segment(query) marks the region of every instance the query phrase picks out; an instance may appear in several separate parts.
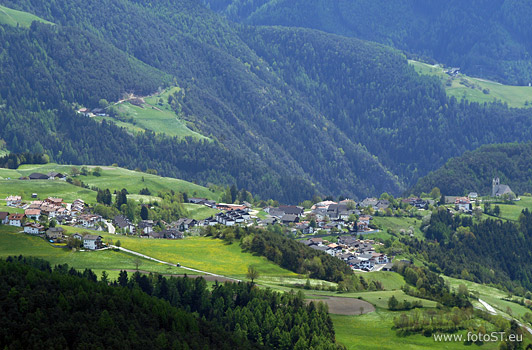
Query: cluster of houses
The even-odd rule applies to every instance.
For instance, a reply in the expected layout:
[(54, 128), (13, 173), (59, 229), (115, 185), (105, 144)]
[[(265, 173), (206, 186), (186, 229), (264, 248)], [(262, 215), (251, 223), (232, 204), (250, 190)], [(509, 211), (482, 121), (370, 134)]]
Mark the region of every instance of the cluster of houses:
[[(104, 222), (103, 218), (99, 215), (91, 214), (86, 212), (85, 202), (81, 199), (77, 199), (71, 203), (64, 202), (62, 198), (49, 197), (44, 200), (35, 200), (28, 203), (22, 202), (21, 196), (16, 196), (12, 195), (5, 199), (8, 207), (23, 209), (25, 213), (18, 213), (0, 212), (0, 224), (8, 225), (22, 228), (25, 233), (33, 235), (39, 235), (47, 239), (52, 243), (61, 243), (65, 241), (64, 229), (60, 227), (52, 227), (46, 230), (45, 226), (41, 224), (44, 217), (47, 220), (54, 219), (59, 223), (65, 225), (76, 225), (85, 228), (92, 228), (99, 227), (98, 223)], [(86, 249), (97, 249), (102, 247), (101, 236), (87, 235), (83, 235), (76, 234), (73, 238), (78, 238)]]
[[(312, 206), (310, 212), (305, 212), (304, 208), (299, 206), (290, 206), (268, 207), (263, 210), (269, 215), (265, 219), (261, 219), (258, 223), (262, 226), (279, 223), (279, 224), (292, 227), (294, 231), (299, 231), (305, 234), (312, 234), (318, 231), (330, 232), (334, 229), (341, 230), (347, 229), (351, 233), (355, 232), (365, 233), (374, 231), (370, 228), (370, 224), (372, 217), (369, 215), (364, 215), (362, 211), (364, 208), (371, 207), (375, 210), (384, 210), (390, 206), (390, 202), (386, 200), (380, 200), (373, 198), (368, 198), (358, 204), (350, 200), (346, 200), (338, 202), (328, 201), (319, 202)], [(355, 214), (358, 218), (357, 223), (350, 219)]]
[(162, 222), (165, 229), (158, 231), (154, 230), (156, 223), (152, 220), (142, 220), (136, 225), (123, 215), (114, 216), (113, 224), (118, 233), (136, 234), (143, 238), (162, 239), (180, 239), (184, 237), (184, 233), (195, 227), (222, 225), (229, 226), (242, 225), (246, 225), (250, 223), (251, 219), (248, 206), (244, 205), (217, 203), (213, 201), (202, 198), (190, 198), (188, 202), (196, 204), (201, 204), (220, 211), (215, 215), (203, 220), (197, 220), (189, 218), (180, 218), (179, 220), (169, 223)]
[(361, 240), (351, 236), (338, 236), (338, 243), (330, 243), (320, 238), (313, 238), (306, 240), (300, 242), (312, 248), (326, 253), (344, 261), (353, 269), (365, 271), (372, 271), (377, 265), (381, 266), (382, 270), (387, 271), (391, 269), (392, 265), (386, 254), (378, 253), (375, 250), (374, 246), (375, 242), (372, 240)]
[(77, 225), (86, 228), (96, 228), (98, 223), (103, 221), (102, 216), (85, 213), (85, 202), (79, 198), (72, 203), (65, 203), (62, 198), (49, 197), (44, 200), (35, 200), (28, 203), (23, 203), (20, 196), (8, 196), (5, 203), (10, 207), (24, 209), (24, 213), (13, 213), (3, 212), (2, 216), (8, 215), (5, 224), (18, 227), (23, 227), (25, 232), (32, 234), (43, 234), (44, 226), (40, 224), (44, 216), (47, 220), (54, 219), (59, 223), (65, 225)]

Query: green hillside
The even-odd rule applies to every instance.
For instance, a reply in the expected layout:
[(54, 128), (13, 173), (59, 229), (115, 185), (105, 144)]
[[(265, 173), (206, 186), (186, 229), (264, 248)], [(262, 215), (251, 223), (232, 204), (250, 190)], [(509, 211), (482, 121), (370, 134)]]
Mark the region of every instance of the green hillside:
[(445, 69), (438, 65), (432, 65), (412, 60), (408, 62), (414, 66), (417, 72), (438, 77), (444, 86), (448, 95), (457, 98), (458, 100), (465, 99), (469, 101), (482, 103), (499, 102), (507, 103), (511, 107), (520, 108), (532, 106), (532, 87), (526, 86), (516, 86), (506, 85), (495, 82), (482, 79), (469, 77), (461, 74), (455, 77), (445, 73)]
[(16, 27), (20, 26), (21, 27), (29, 27), (33, 21), (36, 21), (48, 24), (54, 24), (27, 12), (19, 11), (0, 5), (0, 24), (4, 25), (8, 25)]
[[(141, 131), (149, 130), (155, 133), (181, 138), (187, 137), (191, 137), (197, 140), (207, 140), (208, 138), (190, 129), (187, 122), (173, 110), (168, 101), (183, 90), (178, 87), (172, 87), (161, 92), (147, 97), (133, 97), (129, 99), (115, 103), (109, 108), (115, 111), (117, 117), (103, 117), (95, 116), (94, 120), (101, 120), (105, 119), (116, 123), (135, 133)], [(176, 100), (175, 107), (179, 103)]]
[(493, 177), (499, 177), (502, 184), (508, 184), (516, 194), (531, 193), (532, 189), (531, 171), (528, 165), (532, 159), (532, 143), (523, 143), (521, 144), (496, 144), (483, 146), (472, 152), (466, 152), (462, 156), (450, 159), (444, 166), (420, 179), (413, 189), (414, 193), (430, 192), (432, 188), (437, 187), (446, 195), (463, 195), (473, 191), (483, 196), (491, 194)]
[(412, 56), (444, 63), (448, 66), (459, 67), (470, 76), (477, 76), (514, 85), (527, 85), (532, 81), (531, 42), (532, 32), (528, 23), (532, 13), (529, 0), (516, 0), (512, 1), (492, 0), (479, 2), (454, 0), (445, 1), (387, 0), (352, 0), (348, 1), (310, 0), (202, 0), (209, 7), (234, 21), (257, 25), (275, 25), (311, 28), (342, 35), (355, 37), (378, 42), (398, 48)]
[[(487, 143), (528, 141), (532, 126), (531, 117), (527, 110), (510, 110), (504, 104), (484, 105), (455, 102), (447, 97), (441, 82), (432, 77), (419, 76), (401, 52), (374, 43), (306, 29), (237, 25), (191, 0), (143, 2), (129, 0), (105, 1), (95, 4), (60, 1), (53, 4), (40, 0), (2, 0), (6, 6), (33, 13), (57, 24), (53, 27), (41, 24), (22, 30), (6, 26), (1, 34), (6, 54), (2, 68), (6, 82), (1, 98), (11, 100), (0, 113), (3, 128), (0, 135), (11, 152), (45, 152), (58, 164), (118, 164), (127, 168), (156, 169), (161, 174), (197, 182), (201, 184), (236, 185), (264, 198), (274, 198), (286, 203), (299, 202), (316, 194), (361, 198), (386, 192), (398, 194), (414, 184), (417, 179), (444, 164), (449, 158)], [(106, 120), (99, 123), (72, 112), (72, 106), (95, 108), (100, 100), (121, 101), (125, 95), (148, 96), (169, 86), (179, 86), (181, 90), (169, 106), (159, 107), (159, 101), (149, 101), (145, 109), (123, 103), (124, 115), (113, 125)], [(209, 138), (213, 142), (182, 138), (190, 132), (178, 125), (169, 107), (187, 128)], [(491, 133), (474, 125), (498, 124), (499, 132)], [(448, 140), (445, 148), (439, 145), (442, 139)], [(165, 127), (170, 120), (175, 127)], [(33, 57), (30, 62), (19, 59)]]
[[(114, 280), (118, 275), (118, 271), (122, 269), (134, 270), (136, 267), (135, 261), (136, 257), (126, 253), (118, 251), (109, 250), (93, 252), (76, 252), (65, 250), (61, 248), (55, 248), (43, 239), (22, 233), (19, 233), (19, 229), (8, 226), (0, 226), (0, 257), (4, 258), (8, 256), (16, 256), (20, 255), (37, 257), (47, 260), (53, 265), (62, 264), (66, 263), (70, 266), (80, 270), (93, 269), (99, 276), (105, 269)], [(180, 268), (162, 264), (143, 259), (140, 268), (144, 271), (167, 274), (182, 274), (187, 272)], [(81, 232), (78, 228), (75, 232)]]
[[(126, 188), (132, 196), (138, 195), (137, 199), (143, 198), (138, 193), (142, 188), (147, 188), (152, 192), (152, 196), (156, 196), (159, 191), (187, 192), (189, 196), (193, 196), (219, 200), (220, 193), (183, 180), (158, 176), (116, 167), (109, 167), (101, 166), (101, 176), (93, 176), (93, 170), (98, 166), (75, 166), (79, 169), (86, 167), (89, 171), (87, 175), (79, 175), (75, 177), (90, 187), (95, 186), (102, 189), (108, 189), (112, 192)], [(0, 198), (13, 194), (22, 194), (25, 200), (30, 199), (32, 193), (38, 193), (39, 197), (44, 198), (48, 196), (58, 196), (70, 201), (79, 198), (93, 204), (96, 199), (96, 192), (69, 184), (59, 180), (52, 181), (48, 180), (17, 180), (22, 176), (27, 176), (35, 172), (47, 174), (50, 170), (68, 174), (72, 173), (72, 166), (51, 163), (42, 165), (22, 165), (17, 170), (5, 169), (0, 169)]]

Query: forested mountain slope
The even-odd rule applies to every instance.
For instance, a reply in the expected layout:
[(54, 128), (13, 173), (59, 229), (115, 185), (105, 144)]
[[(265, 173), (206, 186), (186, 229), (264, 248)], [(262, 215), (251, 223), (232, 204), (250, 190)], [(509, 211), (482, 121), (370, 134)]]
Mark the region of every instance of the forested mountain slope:
[(532, 8), (527, 0), (452, 1), (426, 0), (401, 0), (397, 1), (379, 0), (239, 0), (202, 0), (211, 8), (222, 13), (232, 20), (249, 24), (294, 26), (318, 29), (333, 33), (356, 37), (388, 44), (416, 55), (430, 59), (435, 59), (450, 66), (459, 66), (470, 75), (493, 79), (510, 84), (527, 85), (532, 79), (532, 31), (528, 22), (532, 15)]
[[(0, 96), (7, 106), (0, 111), (0, 119), (6, 126), (0, 133), (11, 151), (45, 151), (56, 161), (66, 163), (118, 164), (127, 167), (156, 168), (162, 175), (179, 177), (201, 183), (235, 184), (263, 197), (295, 203), (316, 193), (362, 197), (386, 192), (399, 193), (416, 182), (417, 178), (442, 165), (449, 158), (487, 143), (529, 140), (532, 118), (526, 110), (509, 110), (505, 106), (461, 103), (448, 99), (438, 79), (419, 76), (400, 53), (380, 45), (312, 30), (235, 25), (191, 0), (160, 1), (153, 3), (129, 0), (72, 3), (65, 0), (50, 2), (39, 0), (1, 0), (1, 4), (31, 13), (55, 23), (54, 27), (35, 24), (27, 30), (4, 26), (3, 70), (11, 72), (10, 81), (0, 78)], [(174, 96), (173, 106), (179, 114), (215, 142), (172, 139), (150, 133), (134, 135), (107, 123), (101, 125), (71, 112), (70, 103), (93, 103), (102, 97), (112, 101), (124, 91), (145, 93), (168, 84), (180, 85), (182, 93)], [(17, 62), (16, 57), (27, 50), (35, 60)], [(14, 51), (17, 39), (27, 46)], [(91, 54), (80, 53), (80, 41)], [(27, 67), (34, 67), (31, 74), (24, 74)], [(31, 90), (36, 78), (39, 90)], [(497, 129), (483, 127), (497, 124)], [(68, 39), (78, 34), (79, 40)], [(119, 67), (120, 62), (131, 62)]]
[(523, 144), (499, 144), (483, 146), (474, 151), (464, 153), (462, 156), (450, 159), (444, 166), (420, 179), (412, 191), (415, 193), (430, 192), (432, 188), (437, 187), (446, 195), (462, 195), (472, 191), (477, 192), (481, 195), (490, 195), (492, 188), (492, 178), (500, 177), (501, 183), (509, 185), (514, 192), (520, 194), (532, 191), (532, 170), (529, 166), (532, 162), (532, 143)]

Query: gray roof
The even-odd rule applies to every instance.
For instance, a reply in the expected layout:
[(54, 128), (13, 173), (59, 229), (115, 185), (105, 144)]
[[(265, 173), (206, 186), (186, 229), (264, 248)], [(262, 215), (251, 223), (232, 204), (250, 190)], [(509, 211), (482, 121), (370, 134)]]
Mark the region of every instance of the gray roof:
[(297, 220), (298, 216), (293, 214), (286, 214), (282, 216), (282, 221), (285, 222), (295, 222)]
[(102, 238), (101, 236), (97, 235), (84, 235), (83, 238), (85, 240), (97, 240)]

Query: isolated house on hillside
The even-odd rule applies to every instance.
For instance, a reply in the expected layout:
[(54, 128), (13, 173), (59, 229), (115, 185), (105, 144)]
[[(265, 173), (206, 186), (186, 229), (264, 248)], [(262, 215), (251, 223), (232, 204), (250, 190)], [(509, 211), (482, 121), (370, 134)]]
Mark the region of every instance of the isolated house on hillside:
[(103, 245), (102, 240), (102, 236), (96, 235), (87, 235), (83, 236), (83, 246), (85, 249), (94, 250), (101, 248)]
[(47, 174), (49, 180), (53, 180), (57, 179), (62, 180), (66, 180), (66, 176), (63, 174), (53, 171), (52, 171)]
[(503, 196), (503, 195), (512, 193), (511, 189), (508, 185), (500, 184), (500, 179), (497, 177), (493, 179), (492, 184), (492, 197), (498, 197)]
[(48, 178), (48, 176), (44, 174), (40, 173), (33, 173), (29, 175), (29, 179), (32, 180), (47, 180)]

